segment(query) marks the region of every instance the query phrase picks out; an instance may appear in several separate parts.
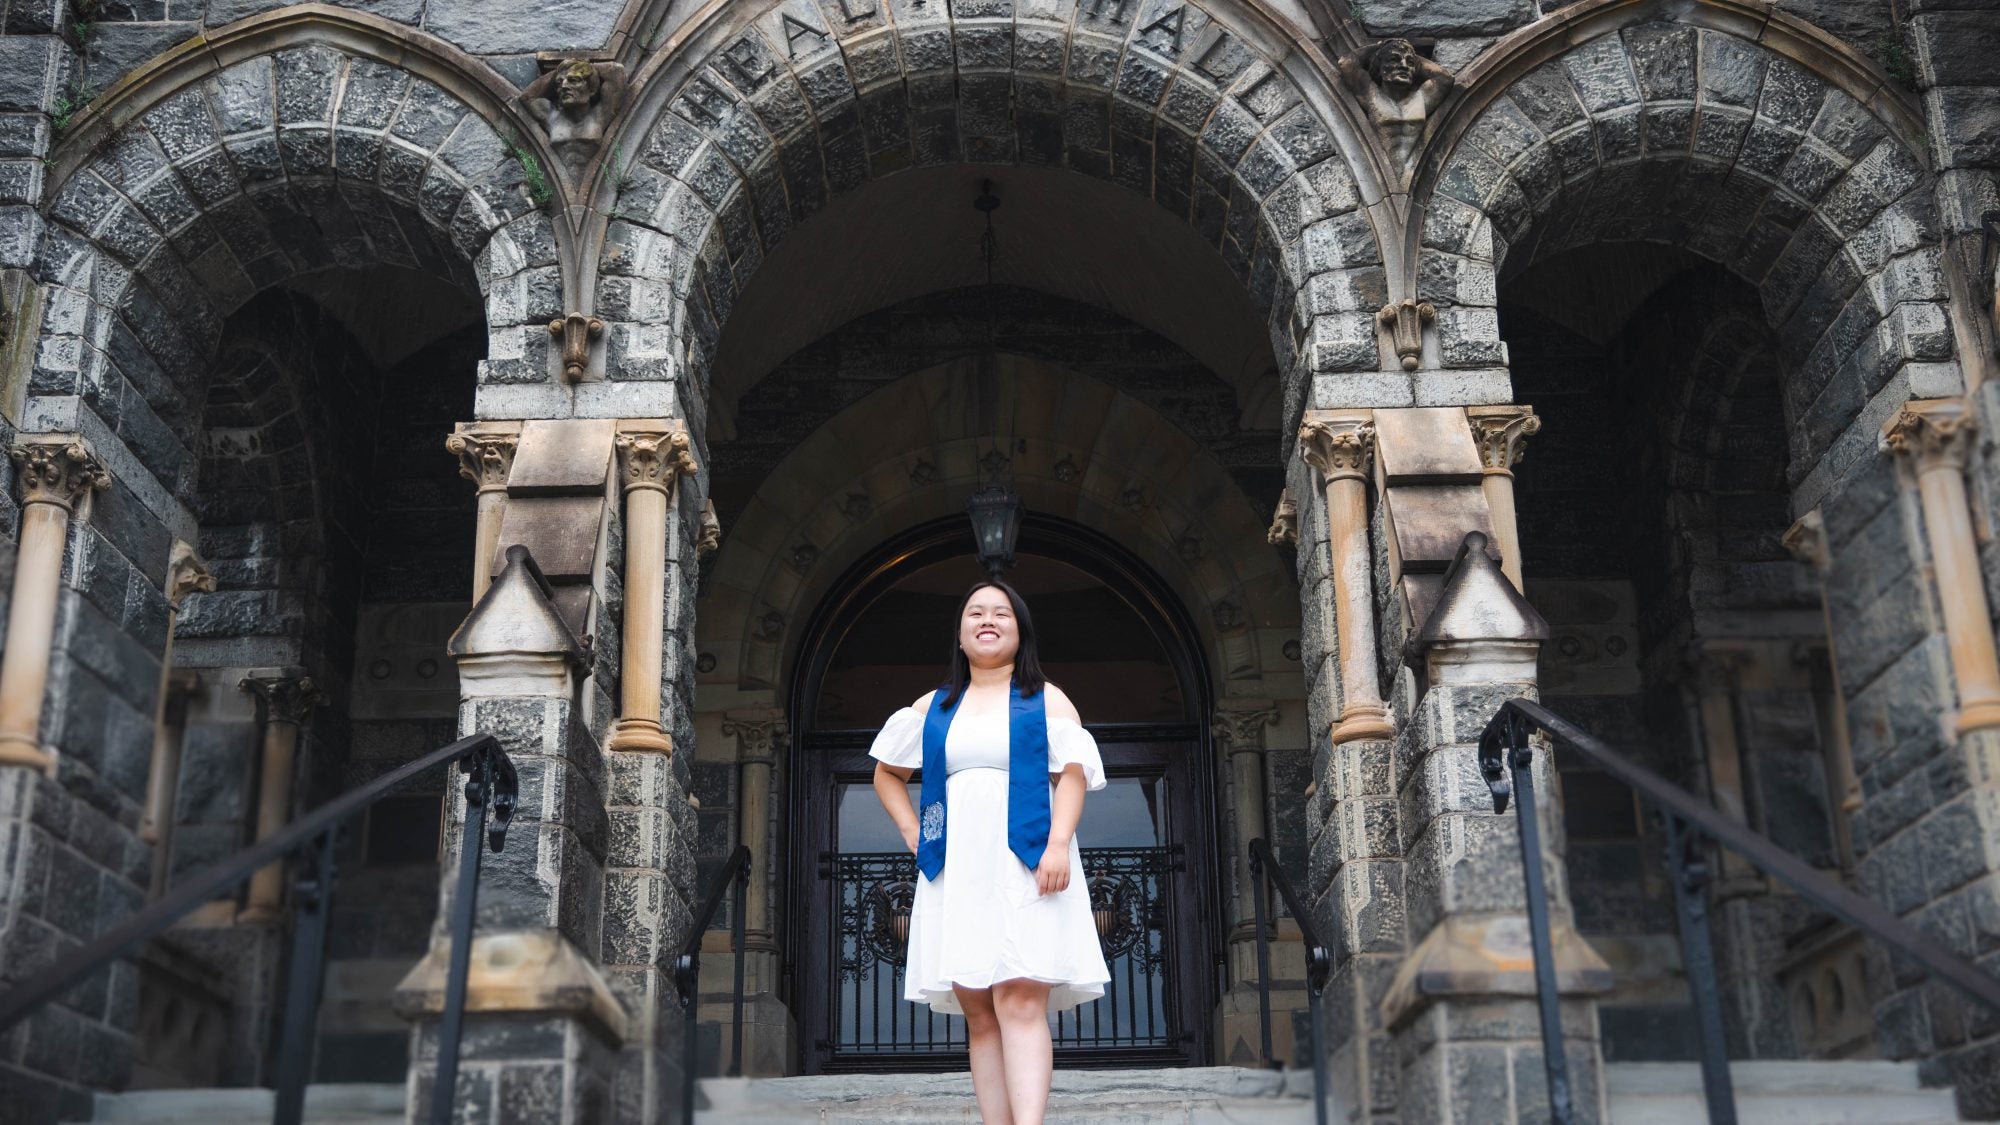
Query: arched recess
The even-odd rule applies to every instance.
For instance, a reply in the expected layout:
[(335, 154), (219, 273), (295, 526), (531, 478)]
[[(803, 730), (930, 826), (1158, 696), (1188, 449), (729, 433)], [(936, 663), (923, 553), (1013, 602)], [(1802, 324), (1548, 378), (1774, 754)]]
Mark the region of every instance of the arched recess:
[[(259, 292), (324, 272), (385, 266), (420, 271), (483, 297), (489, 332), (488, 381), (529, 382), (546, 379), (547, 319), (559, 314), (562, 290), (556, 229), (531, 198), (512, 146), (538, 144), (514, 116), (504, 79), (448, 45), (385, 20), (321, 5), (301, 5), (231, 25), (167, 51), (97, 99), (55, 151), (48, 209), (34, 271), (49, 288), (32, 391), (39, 398), (78, 398), (112, 434), (150, 428), (190, 436), (224, 318)], [(191, 497), (192, 476), (143, 492), (160, 518)]]
[[(1297, 586), (1281, 555), (1266, 542), (1264, 523), (1211, 454), (1157, 413), (1099, 381), (1037, 361), (1005, 354), (955, 360), (900, 380), (860, 401), (814, 432), (775, 470), (737, 519), (712, 565), (702, 610), (701, 663), (716, 662), (701, 680), (748, 692), (781, 691), (782, 672), (795, 664), (800, 625), (844, 571), (878, 544), (919, 523), (962, 514), (966, 496), (994, 473), (994, 453), (1028, 509), (1075, 521), (1112, 536), (1164, 578), (1192, 615), (1213, 675), (1212, 694), (1299, 695), (1296, 658), (1284, 655), (1300, 624)], [(1012, 453), (996, 450), (994, 434), (1013, 435)]]
[(718, 4), (679, 33), (642, 75), (642, 91), (628, 112), (595, 293), (596, 311), (617, 324), (607, 343), (607, 369), (617, 378), (685, 378), (685, 414), (700, 424), (710, 377), (736, 378), (713, 370), (721, 331), (763, 262), (789, 234), (846, 193), (905, 170), (950, 165), (1033, 166), (1092, 176), (1151, 201), (1192, 229), (1253, 299), (1293, 393), (1309, 373), (1377, 369), (1375, 314), (1389, 289), (1368, 207), (1383, 198), (1374, 143), (1324, 81), (1326, 60), (1250, 7), (1217, 4), (1215, 12), (1175, 0), (1049, 0), (1007, 5), (823, 2), (778, 5)]
[(1468, 94), (1446, 113), (1416, 177), (1412, 207), (1425, 216), (1403, 249), (1424, 298), (1437, 304), (1441, 354), (1446, 366), (1486, 366), (1504, 358), (1496, 308), (1499, 285), (1539, 261), (1572, 246), (1624, 242), (1665, 243), (1715, 262), (1754, 285), (1785, 369), (1784, 396), (1794, 510), (1807, 510), (1872, 455), (1880, 419), (1907, 398), (1949, 394), (1960, 388), (1919, 120), (1881, 71), (1803, 21), (1747, 0), (1598, 0), (1562, 12), (1506, 39), (1460, 79)]

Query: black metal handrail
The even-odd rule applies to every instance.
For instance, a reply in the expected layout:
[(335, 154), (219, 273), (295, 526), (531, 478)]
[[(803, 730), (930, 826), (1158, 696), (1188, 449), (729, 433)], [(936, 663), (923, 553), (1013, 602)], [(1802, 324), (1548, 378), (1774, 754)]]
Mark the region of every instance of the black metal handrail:
[(1711, 1125), (1734, 1125), (1737, 1119), (1722, 1028), (1720, 1001), (1703, 892), (1708, 873), (1705, 865), (1688, 853), (1693, 832), (1702, 834), (1791, 886), (1811, 903), (1881, 941), (1976, 1002), (2000, 1012), (2000, 980), (1871, 900), (1855, 893), (1705, 801), (1626, 758), (1601, 741), (1531, 701), (1517, 698), (1502, 704), (1483, 730), (1477, 756), (1497, 813), (1504, 813), (1513, 796), (1519, 823), (1552, 1121), (1568, 1125), (1572, 1118), (1560, 1021), (1531, 772), (1533, 731), (1538, 729), (1634, 790), (1663, 816), (1691, 997), (1701, 1040), (1704, 1093)]
[(1314, 1086), (1314, 1110), (1316, 1125), (1327, 1125), (1327, 1107), (1322, 996), (1331, 979), (1333, 965), (1331, 952), (1318, 938), (1309, 917), (1265, 838), (1257, 837), (1248, 844), (1249, 867), (1254, 886), (1253, 895), (1257, 944), (1261, 1057), (1267, 1066), (1273, 1061), (1271, 1021), (1269, 951), (1271, 935), (1266, 923), (1268, 893), (1273, 884), (1299, 928), (1305, 949), (1310, 1048)]
[(742, 1014), (745, 970), (744, 943), (747, 890), (752, 862), (751, 851), (747, 845), (739, 845), (729, 854), (711, 882), (693, 918), (692, 927), (674, 966), (674, 980), (683, 1010), (683, 1055), (682, 1122), (694, 1122), (697, 1079), (696, 1031), (699, 1002), (699, 980), (701, 943), (708, 926), (733, 883), (737, 895), (732, 914), (731, 946), (733, 965), (731, 1058), (727, 1073), (731, 1078), (742, 1075)]
[(309, 846), (314, 854), (313, 876), (301, 884), (295, 901), (298, 911), (277, 1074), (274, 1125), (297, 1125), (301, 1122), (321, 988), (325, 935), (335, 876), (334, 861), (337, 833), (345, 822), (422, 773), (456, 762), (465, 774), (468, 813), (451, 934), (452, 956), (438, 1050), (439, 1080), (432, 1120), (439, 1125), (449, 1121), (465, 992), (481, 836), (499, 852), (518, 800), (518, 781), (513, 763), (493, 736), (481, 733), (464, 738), (399, 767), (311, 811), (280, 832), (190, 876), (156, 902), (117, 925), (95, 941), (64, 956), (28, 982), (0, 995), (0, 1032), (4, 1032), (42, 1005), (160, 934), (190, 912), (247, 881), (259, 870)]

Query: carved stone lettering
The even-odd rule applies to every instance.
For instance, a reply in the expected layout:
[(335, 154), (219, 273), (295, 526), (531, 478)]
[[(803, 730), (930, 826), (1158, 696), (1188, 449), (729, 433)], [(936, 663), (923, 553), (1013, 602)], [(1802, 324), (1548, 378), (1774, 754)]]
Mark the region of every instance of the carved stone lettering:
[(809, 36), (818, 38), (823, 46), (831, 40), (828, 33), (801, 21), (786, 13), (781, 13), (781, 25), (785, 33), (788, 58), (795, 60), (798, 56), (797, 45), (800, 40)]
[[(1085, 19), (1122, 24), (1129, 22), (1127, 10), (1131, 0), (1087, 0), (1088, 7), (1081, 9)], [(1106, 16), (1106, 8), (1111, 10)]]
[(721, 52), (721, 59), (734, 75), (746, 93), (753, 93), (768, 82), (777, 69), (776, 64), (763, 57), (758, 42), (747, 36)]
[(720, 126), (725, 120), (725, 113), (734, 107), (734, 101), (725, 90), (703, 75), (696, 75), (689, 82), (681, 98), (681, 107), (683, 114), (691, 119), (698, 119), (714, 126)]
[[(1182, 50), (1182, 40), (1186, 11), (1186, 7), (1173, 8), (1139, 30), (1137, 38), (1141, 44), (1149, 48), (1177, 58)], [(1148, 38), (1162, 33), (1163, 39)]]

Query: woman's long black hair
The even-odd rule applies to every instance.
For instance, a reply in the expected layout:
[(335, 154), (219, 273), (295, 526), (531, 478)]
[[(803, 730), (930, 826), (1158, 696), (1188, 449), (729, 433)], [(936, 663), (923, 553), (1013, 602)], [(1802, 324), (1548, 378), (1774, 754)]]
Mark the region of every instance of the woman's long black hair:
[(963, 621), (965, 608), (975, 594), (986, 588), (998, 589), (1007, 597), (1016, 620), (1019, 644), (1014, 661), (1013, 679), (1024, 697), (1032, 696), (1041, 690), (1046, 680), (1039, 658), (1036, 634), (1028, 608), (1021, 594), (1009, 584), (1001, 580), (988, 578), (975, 583), (963, 597), (953, 623), (953, 635), (948, 678), (942, 686), (946, 693), (940, 707), (948, 710), (955, 706), (970, 683), (969, 660), (958, 642), (958, 633)]

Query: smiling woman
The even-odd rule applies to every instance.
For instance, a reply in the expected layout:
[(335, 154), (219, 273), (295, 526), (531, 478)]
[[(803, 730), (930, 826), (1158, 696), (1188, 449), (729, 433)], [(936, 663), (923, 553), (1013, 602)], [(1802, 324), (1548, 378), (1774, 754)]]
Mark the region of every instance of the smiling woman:
[[(948, 682), (890, 718), (869, 753), (878, 760), (874, 786), (920, 869), (909, 930), (905, 999), (965, 1017), (973, 1082), (984, 1120), (1039, 1125), (1046, 1107), (1053, 1057), (1048, 1015), (1101, 997), (1111, 977), (1098, 942), (1088, 884), (1071, 877), (1083, 864), (1075, 833), (1087, 789), (1104, 788), (1103, 763), (1072, 702), (1042, 674), (1032, 617), (1018, 592), (1001, 581), (977, 583), (961, 602)], [(923, 770), (920, 804), (912, 807), (906, 783), (919, 765)]]

